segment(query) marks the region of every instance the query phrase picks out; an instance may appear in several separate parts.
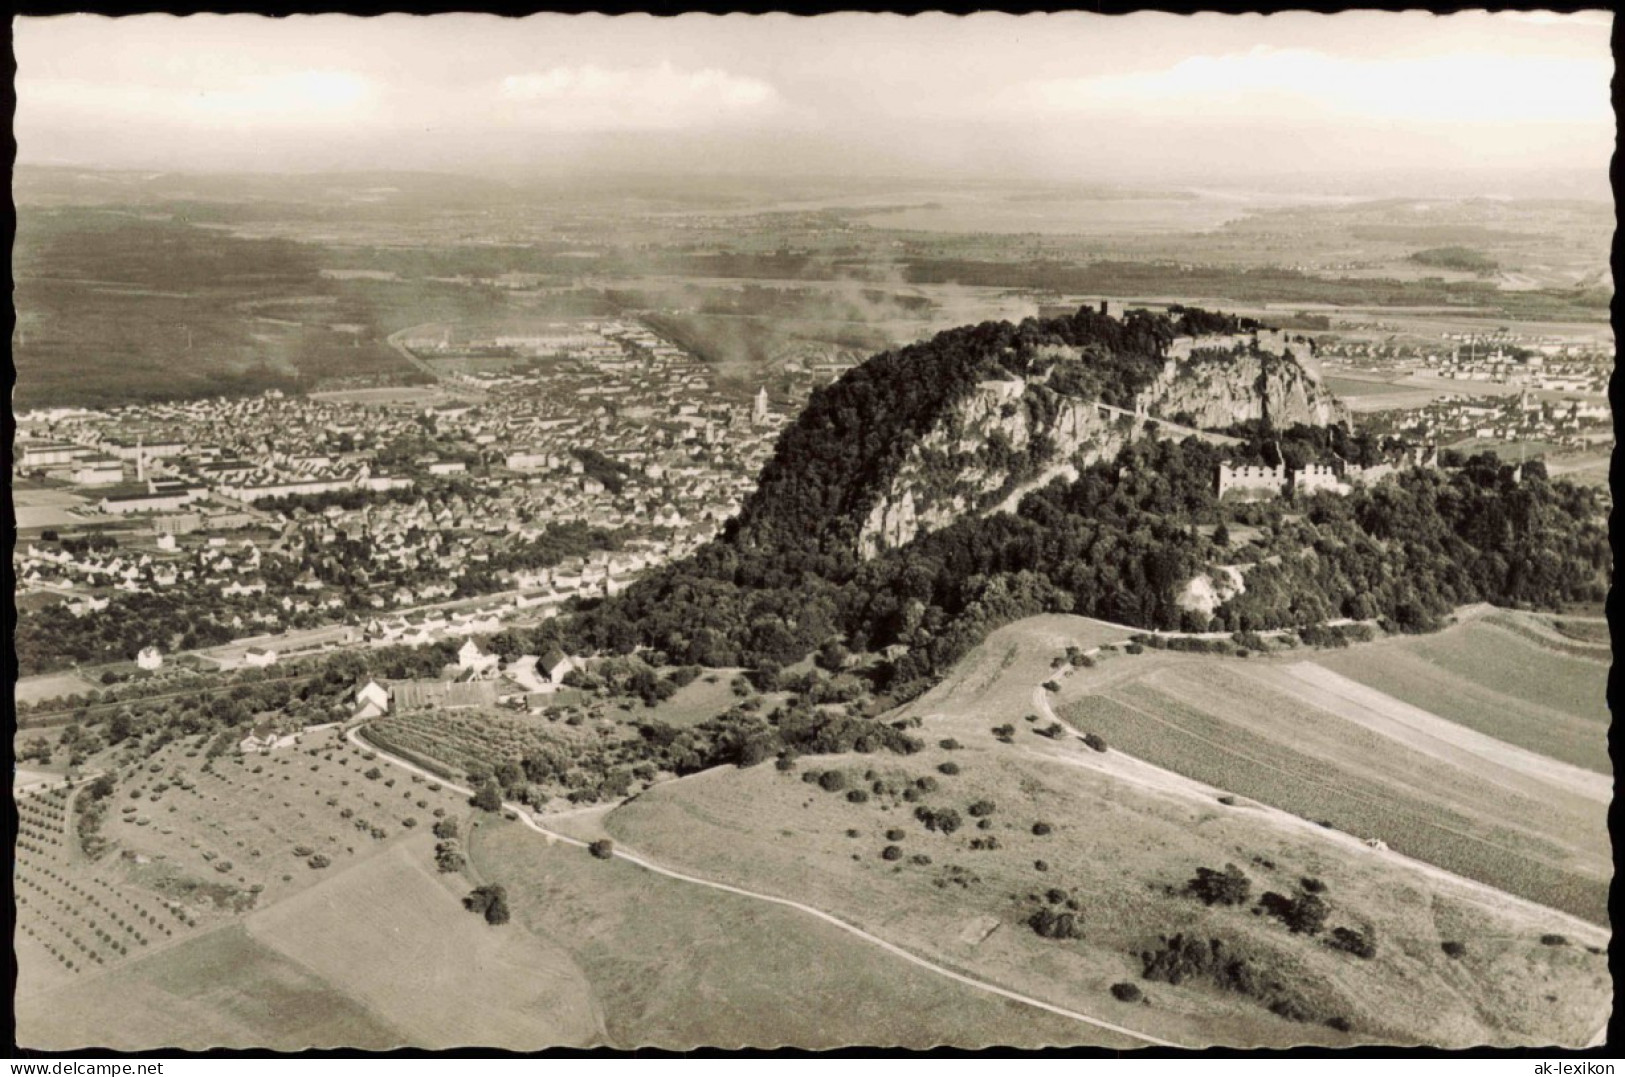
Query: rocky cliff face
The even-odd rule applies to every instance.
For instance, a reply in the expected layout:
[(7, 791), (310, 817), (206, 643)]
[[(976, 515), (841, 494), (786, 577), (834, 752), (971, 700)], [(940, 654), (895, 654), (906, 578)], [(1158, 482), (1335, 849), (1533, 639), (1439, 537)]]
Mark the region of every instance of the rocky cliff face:
[[(972, 513), (1012, 510), (1023, 492), (1110, 457), (1150, 429), (1141, 417), (1051, 391), (1043, 376), (983, 382), (951, 408), (911, 449), (873, 503), (859, 533), (858, 552), (867, 560)], [(1267, 415), (1274, 423), (1326, 425), (1347, 420), (1346, 408), (1290, 357), (1250, 354), (1218, 357), (1200, 354), (1188, 359), (1171, 359), (1140, 399), (1149, 418), (1190, 412), (1199, 427), (1222, 427)], [(1159, 432), (1182, 437), (1191, 432), (1163, 427)], [(1061, 362), (1076, 361), (1076, 354), (1047, 356)]]
[(1091, 402), (1061, 397), (1036, 379), (984, 382), (945, 415), (942, 421), (914, 446), (873, 506), (860, 532), (859, 551), (866, 559), (949, 524), (961, 516), (994, 508), (1024, 485), (1035, 485), (1048, 475), (1113, 456), (1144, 429), (1143, 424)]
[(1202, 352), (1187, 360), (1170, 360), (1158, 378), (1139, 395), (1147, 413), (1169, 417), (1185, 412), (1195, 417), (1195, 426), (1212, 429), (1267, 416), (1278, 427), (1300, 424), (1323, 426), (1347, 422), (1350, 414), (1344, 406), (1292, 357), (1243, 352), (1225, 355)]

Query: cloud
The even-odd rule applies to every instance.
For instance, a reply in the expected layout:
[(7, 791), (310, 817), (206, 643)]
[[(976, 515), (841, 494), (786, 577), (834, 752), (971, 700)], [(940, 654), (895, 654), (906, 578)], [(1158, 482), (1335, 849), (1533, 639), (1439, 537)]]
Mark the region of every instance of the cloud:
[(186, 88), (138, 83), (110, 83), (71, 78), (18, 78), (18, 122), (99, 123), (115, 119), (162, 126), (231, 127), (247, 124), (270, 127), (302, 127), (354, 122), (369, 115), (377, 100), (373, 83), (356, 73), (340, 70), (304, 70), (239, 78), (229, 84), (207, 88)]
[(1163, 70), (1125, 75), (1029, 82), (999, 100), (1001, 107), (1053, 114), (1106, 112), (1120, 115), (1306, 119), (1316, 117), (1428, 123), (1588, 123), (1612, 119), (1609, 86), (1613, 65), (1605, 58), (1518, 56), (1490, 53), (1460, 53), (1428, 57), (1350, 59), (1303, 49), (1273, 49), (1261, 46), (1247, 53), (1191, 57)]
[(777, 109), (783, 101), (770, 83), (712, 68), (690, 71), (680, 70), (667, 63), (652, 67), (612, 69), (589, 65), (553, 68), (539, 72), (507, 76), (500, 85), (500, 95), (515, 117), (551, 127), (589, 131), (678, 129), (763, 116)]

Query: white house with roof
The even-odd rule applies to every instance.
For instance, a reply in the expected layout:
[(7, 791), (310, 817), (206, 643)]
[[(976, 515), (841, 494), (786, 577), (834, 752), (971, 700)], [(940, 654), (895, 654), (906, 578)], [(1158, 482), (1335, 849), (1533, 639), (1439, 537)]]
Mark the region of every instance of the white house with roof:
[(458, 652), (458, 667), (473, 677), (479, 678), (490, 676), (496, 672), (500, 664), (499, 656), (486, 654), (481, 651), (477, 643), (472, 639), (467, 639)]
[(262, 721), (251, 728), (248, 734), (239, 742), (238, 749), (241, 754), (266, 753), (278, 746), (279, 738), (274, 724), (268, 721)]
[(388, 689), (381, 685), (375, 680), (370, 680), (355, 692), (355, 708), (352, 714), (352, 719), (368, 719), (383, 716), (389, 712), (391, 697)]
[(251, 667), (264, 668), (275, 664), (278, 659), (278, 651), (268, 648), (255, 646), (247, 649), (244, 655), (244, 665)]
[(162, 668), (163, 660), (160, 650), (155, 646), (149, 646), (141, 648), (135, 661), (139, 669), (151, 671)]

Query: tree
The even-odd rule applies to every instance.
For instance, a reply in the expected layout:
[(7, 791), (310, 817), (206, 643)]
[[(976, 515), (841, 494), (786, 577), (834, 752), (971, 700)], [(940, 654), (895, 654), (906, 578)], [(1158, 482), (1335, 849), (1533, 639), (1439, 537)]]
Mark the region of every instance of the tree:
[(467, 864), (455, 838), (448, 838), (436, 844), (436, 861), (437, 869), (443, 873), (453, 873), (461, 871)]
[(831, 672), (839, 672), (844, 668), (850, 654), (847, 648), (837, 639), (830, 639), (823, 644), (815, 658), (816, 664), (821, 668)]
[(1222, 548), (1230, 545), (1230, 534), (1225, 524), (1221, 522), (1215, 529), (1212, 535), (1212, 541), (1214, 545)]
[(481, 786), (471, 801), (475, 807), (485, 811), (494, 812), (500, 811), (502, 807), (502, 792), (495, 779), (487, 779)]
[(594, 858), (607, 860), (612, 858), (614, 846), (612, 840), (606, 838), (597, 840), (589, 844), (588, 848), (589, 852)]
[(484, 916), (488, 924), (499, 925), (509, 922), (510, 914), (506, 899), (505, 887), (499, 884), (491, 884), (475, 888), (464, 899), (465, 908)]

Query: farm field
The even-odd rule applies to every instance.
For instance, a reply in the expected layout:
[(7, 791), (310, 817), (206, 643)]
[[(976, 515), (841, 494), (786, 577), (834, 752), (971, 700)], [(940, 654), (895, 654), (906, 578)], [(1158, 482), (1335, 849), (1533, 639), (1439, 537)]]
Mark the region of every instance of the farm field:
[(83, 695), (93, 690), (99, 690), (101, 686), (92, 682), (77, 672), (64, 672), (23, 677), (16, 681), (14, 689), (15, 702), (31, 704), (42, 700), (61, 699), (73, 695)]
[(1606, 924), (1611, 862), (1605, 822), (1610, 790), (1606, 778), (1476, 735), (1306, 662), (1198, 658), (1167, 661), (1158, 655), (1140, 677), (1092, 691), (1088, 676), (1072, 677), (1059, 712), (1080, 731), (1094, 733), (1132, 756), (1360, 837), (1382, 839), (1394, 850), (1541, 903)]
[(255, 1046), (294, 1050), (345, 1047), (381, 1050), (403, 1041), (404, 1034), (320, 979), (251, 938), (240, 924), (231, 924), (96, 978), (41, 993), (20, 991), (15, 998), (18, 1046), (42, 1050), (74, 1050), (92, 1046), (128, 1051), (165, 1047), (186, 1050)]
[(1324, 383), (1337, 396), (1344, 399), (1357, 396), (1379, 396), (1415, 393), (1417, 388), (1398, 382), (1374, 377), (1366, 378), (1347, 376), (1329, 375), (1324, 378)]
[(343, 390), (318, 391), (308, 394), (309, 398), (316, 401), (411, 408), (431, 406), (442, 404), (453, 398), (437, 387), (402, 386)]
[(1392, 410), (1403, 410), (1423, 407), (1449, 395), (1486, 396), (1502, 395), (1507, 387), (1488, 383), (1450, 381), (1414, 375), (1391, 380), (1331, 374), (1324, 378), (1326, 386), (1356, 414)]
[(226, 756), (205, 772), (172, 744), (134, 775), (121, 775), (103, 832), (117, 843), (131, 880), (177, 895), (207, 894), (219, 909), (263, 907), (319, 881), (328, 865), (340, 868), (377, 854), (381, 848), (435, 821), (432, 812), (458, 810), (464, 798), (369, 763), (361, 751), (344, 742), (336, 729), (308, 735), (309, 743), (263, 755)]
[(625, 727), (606, 717), (558, 720), (537, 716), (519, 716), (493, 707), (434, 711), (426, 710), (393, 714), (369, 724), (364, 735), (370, 742), (389, 751), (399, 752), (431, 770), (459, 780), (469, 771), (536, 754), (551, 754), (564, 759), (624, 739)]
[[(130, 975), (126, 970), (240, 925), (244, 913), (266, 907), (356, 863), (364, 863), (442, 813), (463, 807), (463, 799), (397, 772), (374, 770), (358, 748), (313, 732), (307, 744), (244, 758), (233, 753), (211, 760), (196, 738), (173, 742), (136, 765), (94, 758), (86, 770), (105, 769), (113, 783), (111, 793), (92, 802), (87, 786), (34, 788), (19, 797), (14, 872), (18, 901), (18, 1009), (37, 1016), (40, 1036), (99, 1026), (96, 1020), (74, 1026), (55, 1005), (32, 1009), (41, 998), (83, 989), (86, 998), (100, 998), (108, 979)], [(242, 1043), (242, 1028), (230, 1014), (251, 1006), (242, 994), (209, 995), (201, 989), (174, 1004), (177, 1014), (225, 1007), (197, 1020), (197, 1029)], [(304, 974), (278, 958), (266, 967), (268, 997), (312, 990)], [(90, 830), (105, 847), (92, 858), (81, 845), (80, 817), (90, 803), (101, 805), (102, 821)], [(165, 1020), (165, 1007), (157, 1002), (148, 1016), (132, 1018), (135, 1030)], [(363, 1021), (356, 1036), (378, 1043)]]
[(590, 985), (566, 953), (520, 931), (495, 929), (462, 908), (460, 899), (470, 887), (462, 875), (436, 876), (432, 835), (420, 834), (355, 867), (247, 918), (246, 929), (256, 941), (298, 965), (406, 1033), (396, 1043), (431, 1049), (473, 1045), (523, 1051), (563, 1045), (586, 1046), (598, 1040), (598, 1021)]
[(1554, 478), (1560, 477), (1580, 485), (1604, 486), (1608, 484), (1612, 458), (1606, 453), (1582, 453), (1575, 455), (1552, 458), (1546, 461), (1548, 475)]
[(651, 874), (624, 861), (596, 861), (582, 849), (556, 844), (516, 823), (481, 826), (470, 843), (471, 861), (480, 878), (506, 885), (515, 920), (504, 931), (528, 931), (550, 946), (566, 949), (591, 982), (603, 1019), (607, 1043), (618, 1048), (773, 1047), (788, 1044), (807, 1049), (827, 1049), (857, 1044), (913, 1047), (994, 1043), (1031, 1047), (1078, 1042), (1128, 1048), (1133, 1041), (945, 980), (802, 914)]
[(1602, 653), (1588, 659), (1541, 644), (1480, 618), (1428, 636), (1394, 638), (1343, 651), (1321, 652), (1314, 660), (1323, 667), (1434, 714), (1509, 743), (1602, 774), (1611, 773), (1607, 744), (1609, 713), (1605, 698), (1609, 659)]

